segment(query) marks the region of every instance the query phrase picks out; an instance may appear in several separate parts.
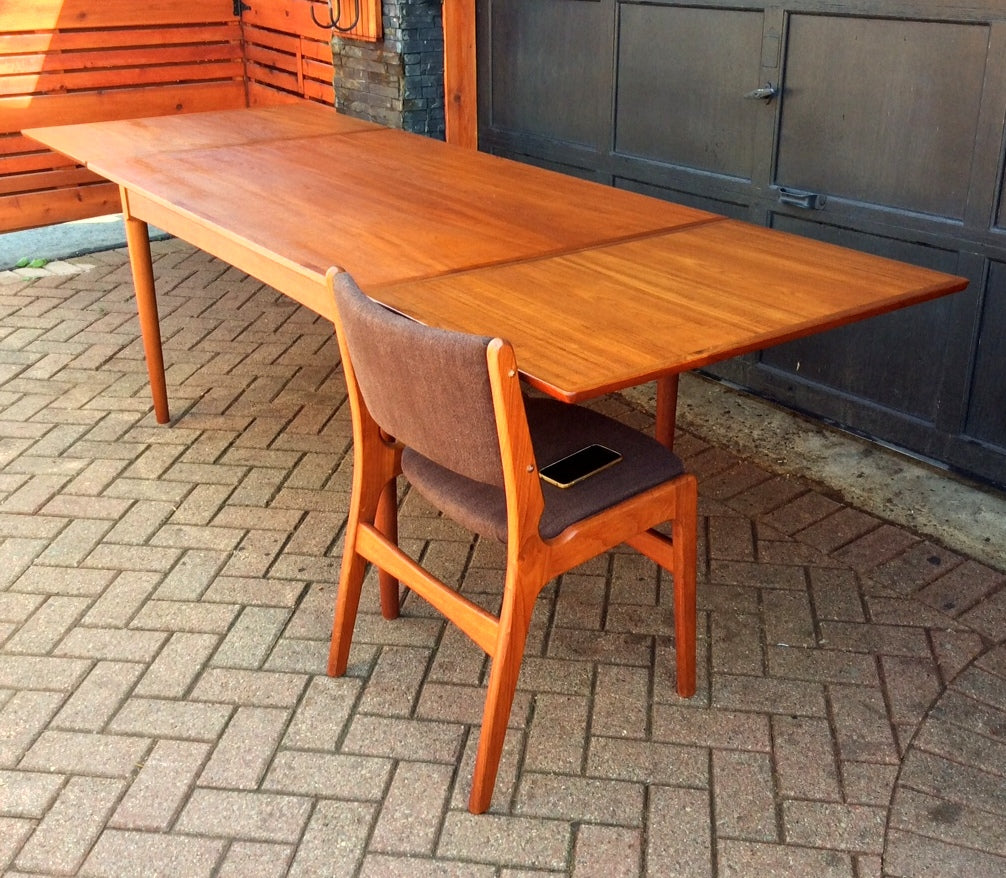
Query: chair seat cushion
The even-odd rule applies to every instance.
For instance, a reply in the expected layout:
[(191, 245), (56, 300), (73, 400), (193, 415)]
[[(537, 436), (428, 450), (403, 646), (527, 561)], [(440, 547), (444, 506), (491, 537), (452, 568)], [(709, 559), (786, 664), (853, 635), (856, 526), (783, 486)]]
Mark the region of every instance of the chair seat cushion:
[[(569, 487), (562, 489), (541, 481), (545, 507), (539, 527), (541, 538), (551, 539), (571, 525), (643, 491), (676, 477), (684, 472), (680, 459), (653, 438), (614, 419), (589, 409), (546, 398), (527, 398), (525, 405), (536, 460), (541, 467), (594, 443), (605, 445), (622, 454), (622, 461)], [(470, 530), (505, 542), (507, 533), (505, 494), (502, 489), (461, 476), (406, 448), (402, 458), (402, 471), (420, 493), (445, 514)]]

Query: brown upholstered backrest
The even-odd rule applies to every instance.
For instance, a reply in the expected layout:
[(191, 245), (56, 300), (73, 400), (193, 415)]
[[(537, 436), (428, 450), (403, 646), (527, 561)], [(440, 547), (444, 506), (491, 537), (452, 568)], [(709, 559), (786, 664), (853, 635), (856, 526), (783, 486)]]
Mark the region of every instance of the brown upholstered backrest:
[(336, 303), (359, 388), (371, 416), (384, 431), (423, 456), (470, 479), (502, 487), (503, 475), (486, 356), (489, 339), (425, 326), (392, 311), (366, 297), (347, 273), (341, 273), (332, 280)]

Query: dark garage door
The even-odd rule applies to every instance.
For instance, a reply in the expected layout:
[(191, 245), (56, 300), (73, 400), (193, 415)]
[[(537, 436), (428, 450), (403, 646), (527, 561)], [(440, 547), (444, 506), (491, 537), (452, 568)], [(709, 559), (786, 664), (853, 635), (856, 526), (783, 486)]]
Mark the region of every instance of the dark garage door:
[(1006, 486), (1006, 207), (1003, 196), (1004, 129), (1006, 114), (1006, 10), (1000, 0), (949, 4), (945, 0), (751, 3), (588, 0), (478, 0), (480, 148), (769, 226), (965, 275), (972, 281), (967, 293), (721, 364), (714, 373), (785, 403), (929, 457), (984, 480)]

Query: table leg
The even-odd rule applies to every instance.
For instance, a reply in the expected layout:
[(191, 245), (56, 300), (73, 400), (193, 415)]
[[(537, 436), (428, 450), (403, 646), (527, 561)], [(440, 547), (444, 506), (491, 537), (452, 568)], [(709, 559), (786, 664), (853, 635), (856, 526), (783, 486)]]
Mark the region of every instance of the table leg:
[[(397, 505), (397, 486), (396, 479), (391, 479), (383, 490), (378, 503), (375, 524), (378, 530), (397, 546), (398, 536)], [(379, 569), (379, 585), (382, 616), (390, 621), (399, 617), (399, 583), (391, 574)]]
[(126, 236), (136, 298), (140, 327), (156, 419), (158, 423), (167, 423), (170, 417), (168, 404), (163, 356), (147, 223), (129, 215), (127, 193), (123, 189), (122, 194), (123, 212)]
[(657, 380), (656, 395), (656, 421), (655, 428), (656, 438), (669, 449), (673, 449), (676, 424), (676, 412), (678, 393), (679, 375), (675, 374), (662, 376)]

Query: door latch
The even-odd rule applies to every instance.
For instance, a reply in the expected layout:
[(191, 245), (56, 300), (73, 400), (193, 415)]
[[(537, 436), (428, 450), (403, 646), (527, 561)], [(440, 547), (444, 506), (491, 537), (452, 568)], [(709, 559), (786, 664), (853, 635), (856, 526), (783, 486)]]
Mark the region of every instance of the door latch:
[(743, 95), (743, 99), (754, 100), (764, 100), (767, 104), (780, 93), (778, 87), (769, 82), (765, 86), (757, 88)]

